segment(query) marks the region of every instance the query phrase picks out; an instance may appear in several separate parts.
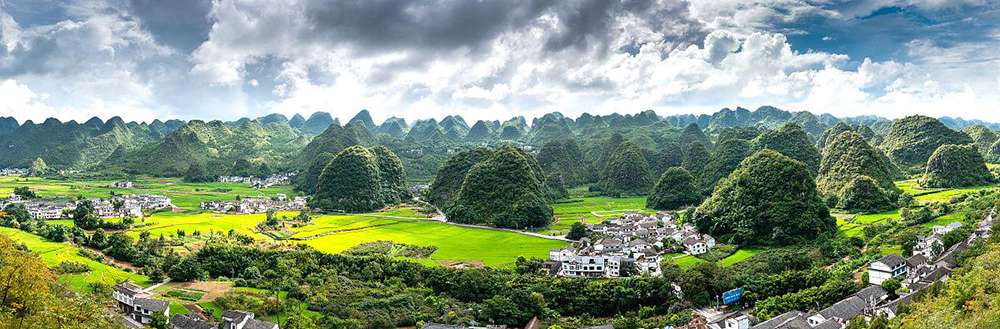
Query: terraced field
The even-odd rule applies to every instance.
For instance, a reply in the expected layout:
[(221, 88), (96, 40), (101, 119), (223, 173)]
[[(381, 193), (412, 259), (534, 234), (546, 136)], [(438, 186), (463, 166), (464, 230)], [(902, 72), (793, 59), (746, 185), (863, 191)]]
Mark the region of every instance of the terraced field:
[(100, 282), (110, 284), (125, 280), (130, 280), (144, 286), (152, 284), (147, 277), (139, 274), (127, 272), (116, 267), (96, 261), (78, 254), (80, 248), (66, 243), (49, 242), (38, 236), (12, 228), (0, 227), (0, 234), (7, 236), (19, 243), (25, 244), (31, 252), (37, 254), (47, 266), (54, 267), (65, 261), (73, 261), (85, 264), (90, 268), (89, 272), (77, 274), (66, 274), (60, 276), (60, 280), (77, 291), (87, 291), (91, 282)]

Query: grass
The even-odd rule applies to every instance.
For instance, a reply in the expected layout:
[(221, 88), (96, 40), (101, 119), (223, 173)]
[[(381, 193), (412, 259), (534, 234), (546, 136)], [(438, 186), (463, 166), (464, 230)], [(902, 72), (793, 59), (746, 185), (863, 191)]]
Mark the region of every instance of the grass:
[(169, 291), (164, 295), (186, 301), (195, 302), (200, 301), (205, 294), (204, 292), (190, 290), (174, 289)]
[[(518, 256), (547, 258), (548, 251), (568, 245), (566, 242), (544, 239), (511, 232), (463, 227), (427, 220), (415, 220), (367, 217), (362, 215), (326, 215), (314, 219), (313, 224), (298, 228), (295, 237), (303, 237), (330, 232), (331, 234), (312, 239), (300, 241), (321, 251), (333, 253), (338, 253), (362, 243), (380, 240), (385, 240), (422, 246), (436, 246), (437, 250), (429, 259), (441, 262), (450, 261), (479, 261), (488, 266), (511, 267)], [(330, 231), (352, 229), (348, 231), (332, 232)]]
[(923, 224), (921, 225), (927, 228), (931, 228), (935, 226), (943, 226), (955, 222), (961, 222), (965, 218), (966, 212), (962, 211), (956, 211), (936, 218), (929, 222)]
[(127, 272), (119, 268), (78, 255), (80, 248), (66, 243), (59, 243), (47, 241), (41, 237), (12, 228), (0, 227), (0, 234), (7, 236), (19, 243), (24, 243), (33, 253), (37, 254), (46, 265), (53, 267), (64, 261), (73, 261), (85, 264), (90, 268), (89, 272), (74, 274), (68, 274), (60, 275), (60, 281), (77, 291), (90, 291), (90, 283), (97, 282), (112, 284), (126, 280), (130, 280), (140, 285), (147, 286), (153, 283), (146, 277), (139, 274)]
[(565, 235), (569, 230), (572, 224), (584, 220), (589, 224), (596, 224), (602, 222), (604, 218), (618, 216), (626, 212), (634, 212), (653, 213), (653, 210), (645, 209), (645, 197), (616, 198), (600, 196), (590, 196), (586, 197), (575, 197), (558, 201), (552, 204), (556, 222), (540, 232), (549, 235)]
[(837, 220), (837, 227), (839, 232), (849, 237), (854, 237), (863, 235), (863, 231), (864, 227), (870, 225), (887, 221), (887, 220), (900, 217), (900, 209), (895, 209), (897, 210), (886, 211), (878, 213), (857, 215), (849, 214), (832, 214)]
[[(140, 220), (137, 226), (129, 231), (129, 235), (138, 236), (141, 231), (149, 231), (152, 237), (156, 237), (162, 234), (166, 236), (176, 236), (179, 230), (183, 230), (186, 236), (191, 236), (195, 231), (199, 231), (202, 235), (206, 236), (214, 232), (224, 234), (231, 230), (260, 239), (268, 239), (263, 235), (253, 230), (255, 226), (266, 219), (266, 214), (228, 214), (206, 213), (160, 212)], [(280, 212), (278, 216), (284, 215), (290, 217), (296, 216), (297, 212)]]
[(751, 257), (763, 251), (765, 249), (749, 248), (744, 248), (738, 250), (733, 254), (717, 262), (718, 266), (727, 267), (734, 265)]
[(663, 255), (664, 259), (671, 259), (673, 263), (679, 266), (680, 268), (685, 269), (696, 265), (705, 262), (705, 261), (697, 257), (681, 253), (672, 253)]
[(171, 316), (181, 314), (187, 314), (191, 312), (183, 305), (177, 302), (173, 301), (171, 301), (168, 305), (170, 312)]
[(170, 196), (175, 206), (187, 210), (198, 210), (201, 202), (217, 200), (233, 200), (237, 195), (244, 196), (273, 196), (280, 192), (290, 196), (295, 194), (290, 186), (275, 186), (259, 190), (242, 183), (221, 183), (217, 182), (199, 183), (192, 183), (184, 182), (178, 178), (152, 178), (146, 177), (131, 179), (137, 186), (131, 189), (116, 189), (108, 187), (114, 182), (119, 180), (75, 180), (69, 179), (63, 180), (33, 177), (0, 177), (0, 195), (9, 195), (15, 187), (28, 186), (40, 196), (47, 197), (73, 197), (82, 196), (90, 198), (109, 198), (112, 192), (119, 194), (157, 194)]

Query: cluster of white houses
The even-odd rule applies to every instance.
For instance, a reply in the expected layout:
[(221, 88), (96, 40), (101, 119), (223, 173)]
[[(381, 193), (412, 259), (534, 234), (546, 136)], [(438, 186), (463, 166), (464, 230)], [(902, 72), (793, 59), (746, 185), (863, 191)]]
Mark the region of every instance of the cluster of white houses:
[(219, 176), (217, 180), (218, 182), (237, 183), (244, 183), (259, 189), (277, 185), (287, 185), (291, 183), (291, 178), (295, 176), (295, 173), (278, 173), (280, 174), (275, 174), (265, 177), (243, 176)]
[(270, 211), (292, 211), (305, 209), (307, 202), (306, 197), (297, 196), (290, 199), (283, 193), (279, 193), (274, 197), (269, 198), (265, 197), (241, 198), (234, 201), (216, 201), (202, 202), (200, 206), (203, 209), (218, 213), (237, 213), (241, 214), (264, 213)]
[[(960, 227), (960, 223), (934, 227), (932, 234), (920, 240), (924, 245), (922, 249), (915, 248), (912, 256), (905, 258), (897, 254), (890, 254), (870, 263), (868, 267), (869, 285), (858, 292), (826, 308), (810, 314), (797, 311), (788, 312), (756, 325), (752, 329), (840, 329), (845, 327), (848, 321), (859, 316), (868, 321), (875, 317), (881, 316), (891, 319), (895, 317), (899, 306), (909, 304), (933, 284), (945, 281), (958, 266), (957, 256), (978, 239), (988, 237), (994, 221), (992, 212), (980, 223), (968, 238), (940, 252), (926, 253), (934, 243), (942, 243), (940, 239), (942, 235)], [(881, 284), (896, 277), (906, 289), (907, 293), (891, 299), (892, 294), (882, 288)]]
[(652, 215), (629, 213), (621, 217), (608, 219), (600, 224), (587, 226), (589, 230), (604, 238), (595, 241), (585, 238), (570, 247), (549, 251), (549, 267), (554, 275), (569, 277), (614, 277), (625, 276), (631, 273), (648, 273), (652, 275), (660, 275), (659, 263), (664, 252), (682, 248), (684, 253), (695, 255), (705, 253), (715, 246), (715, 239), (708, 235), (699, 233), (690, 225), (677, 226), (669, 214), (659, 213)]
[(25, 168), (3, 168), (1, 169), (0, 170), (0, 176), (26, 176), (30, 173), (29, 169)]
[(255, 319), (255, 313), (236, 310), (223, 311), (220, 323), (215, 323), (206, 317), (194, 314), (179, 314), (171, 317), (168, 302), (153, 298), (152, 294), (138, 286), (129, 282), (122, 282), (114, 286), (112, 296), (123, 315), (123, 324), (129, 328), (145, 328), (152, 322), (155, 315), (162, 315), (164, 319), (168, 319), (168, 328), (175, 329), (279, 329), (279, 325), (266, 321)]
[[(95, 213), (101, 218), (112, 218), (129, 216), (134, 217), (142, 217), (144, 211), (153, 211), (172, 207), (171, 198), (161, 195), (116, 195), (109, 199), (88, 199), (93, 204)], [(0, 210), (11, 204), (21, 204), (33, 218), (42, 219), (59, 219), (68, 217), (68, 213), (74, 209), (82, 200), (76, 202), (66, 198), (47, 198), (25, 199), (12, 193), (11, 198), (0, 200)]]

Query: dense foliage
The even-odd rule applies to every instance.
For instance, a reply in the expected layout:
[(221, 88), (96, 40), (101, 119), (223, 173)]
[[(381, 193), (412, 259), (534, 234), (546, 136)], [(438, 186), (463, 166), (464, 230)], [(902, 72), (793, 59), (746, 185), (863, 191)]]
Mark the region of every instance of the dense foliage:
[(963, 130), (973, 141), (982, 156), (986, 157), (989, 153), (994, 143), (996, 143), (1000, 138), (996, 133), (983, 125), (979, 124), (974, 126), (969, 127)]
[(473, 166), (491, 157), (493, 153), (492, 150), (484, 148), (476, 148), (467, 151), (461, 152), (451, 157), (442, 165), (428, 191), (426, 197), (428, 201), (441, 209), (447, 209), (453, 207), (458, 198), (458, 196), (465, 179), (466, 175)]
[(661, 210), (676, 209), (685, 206), (692, 205), (700, 201), (700, 191), (694, 186), (694, 179), (688, 171), (680, 167), (673, 167), (666, 170), (661, 176), (657, 182), (653, 191), (646, 200), (646, 208)]
[[(893, 180), (891, 165), (879, 152), (868, 144), (861, 135), (852, 131), (847, 131), (834, 136), (823, 152), (823, 156), (817, 180), (817, 187), (820, 193), (827, 199), (829, 204), (838, 208), (850, 210), (863, 210), (868, 211), (892, 208), (899, 192), (895, 186)], [(867, 195), (875, 198), (861, 204), (857, 203), (855, 197)], [(869, 181), (876, 183), (874, 188), (860, 189), (868, 185)], [(869, 178), (868, 180), (858, 180), (863, 177)], [(849, 192), (851, 196), (844, 195)]]
[(739, 165), (750, 153), (751, 146), (747, 140), (739, 139), (729, 139), (720, 142), (712, 153), (698, 180), (698, 184), (705, 194), (711, 193), (718, 181), (727, 176), (739, 166)]
[(679, 142), (682, 147), (687, 147), (694, 143), (699, 143), (706, 147), (706, 148), (710, 148), (712, 145), (708, 138), (696, 123), (691, 123), (684, 128), (681, 132), (679, 138)]
[(898, 324), (898, 328), (911, 329), (989, 328), (1000, 327), (1000, 309), (993, 306), (1000, 302), (1000, 283), (997, 279), (1000, 275), (1000, 246), (995, 242), (987, 246), (985, 253), (969, 260), (963, 265), (962, 270), (951, 275), (943, 286), (932, 287), (917, 301), (908, 308), (909, 313), (894, 320), (894, 324)]
[(951, 144), (959, 145), (968, 144), (974, 142), (966, 134), (949, 129), (936, 119), (924, 116), (915, 115), (895, 120), (889, 129), (882, 144), (881, 148), (888, 156), (893, 163), (901, 168), (908, 168), (925, 165), (934, 151), (942, 145)]
[(693, 176), (700, 177), (703, 173), (706, 166), (709, 161), (711, 156), (704, 145), (700, 143), (692, 143), (685, 152), (681, 166), (690, 172)]
[(582, 152), (574, 139), (560, 139), (550, 141), (544, 144), (537, 155), (537, 160), (545, 173), (550, 174), (558, 173), (561, 177), (563, 183), (569, 186), (574, 186), (582, 184), (586, 181), (586, 175)]
[(927, 163), (926, 171), (921, 183), (928, 187), (960, 187), (975, 186), (987, 184), (994, 180), (982, 157), (974, 145), (943, 145), (933, 152)]
[(835, 222), (818, 194), (811, 174), (804, 164), (772, 150), (761, 150), (748, 157), (732, 174), (720, 181), (713, 194), (696, 209), (694, 221), (700, 231), (719, 237), (724, 241), (736, 244), (764, 245), (773, 244), (784, 245), (805, 241), (835, 230)]
[(644, 195), (648, 194), (652, 185), (652, 175), (647, 162), (641, 150), (635, 145), (629, 142), (625, 142), (620, 145), (609, 160), (603, 173), (602, 186), (605, 193), (613, 196), (636, 195)]
[(758, 151), (764, 149), (772, 149), (786, 156), (804, 163), (813, 174), (818, 171), (820, 162), (820, 154), (814, 145), (810, 140), (805, 129), (801, 126), (797, 124), (786, 124), (777, 130), (765, 132), (752, 141), (752, 151)]
[(332, 156), (351, 146), (361, 144), (363, 137), (359, 136), (358, 131), (354, 129), (350, 129), (336, 125), (331, 125), (316, 136), (304, 147), (297, 157), (297, 162), (301, 169), (306, 169), (303, 173), (297, 177), (298, 181), (296, 183), (297, 188), (303, 191), (310, 192), (315, 191), (316, 184), (322, 171), (332, 158)]
[(466, 175), (454, 206), (446, 209), (449, 219), (456, 222), (494, 225), (500, 227), (522, 228), (541, 227), (549, 224), (552, 219), (552, 209), (549, 203), (549, 193), (540, 171), (533, 168), (533, 157), (514, 147), (505, 146), (499, 148), (487, 159), (473, 165)]
[(375, 150), (358, 145), (347, 148), (336, 155), (323, 170), (318, 182), (315, 195), (309, 205), (328, 211), (364, 212), (376, 210), (391, 204), (398, 203), (405, 194), (405, 186), (401, 186), (402, 168), (400, 162), (391, 151), (385, 149)]

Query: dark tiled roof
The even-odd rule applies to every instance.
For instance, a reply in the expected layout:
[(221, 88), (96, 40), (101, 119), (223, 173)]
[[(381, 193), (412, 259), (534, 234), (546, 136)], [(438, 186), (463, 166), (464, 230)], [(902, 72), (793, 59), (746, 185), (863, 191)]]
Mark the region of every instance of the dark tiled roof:
[(468, 327), (462, 326), (444, 324), (430, 323), (426, 323), (420, 328), (423, 329), (464, 329)]
[(842, 328), (840, 323), (836, 321), (831, 319), (832, 320), (827, 320), (823, 322), (812, 328), (813, 329), (840, 329)]
[(938, 280), (951, 274), (951, 270), (943, 267), (938, 267), (921, 280), (921, 282), (925, 282), (932, 283)]
[(120, 293), (130, 296), (134, 296), (138, 294), (142, 293), (142, 288), (130, 282), (125, 282), (117, 284), (113, 288)]
[(851, 296), (834, 304), (829, 307), (818, 312), (822, 316), (827, 319), (838, 318), (846, 321), (862, 313), (866, 305), (865, 301), (856, 296)]
[(891, 254), (883, 257), (876, 261), (882, 263), (886, 265), (891, 268), (895, 268), (905, 263), (905, 259), (897, 254)]
[(242, 329), (272, 329), (276, 327), (276, 324), (269, 322), (255, 319), (251, 319), (247, 321), (247, 324)]
[(752, 328), (755, 329), (810, 329), (810, 327), (805, 320), (804, 313), (797, 311), (790, 311), (758, 324)]
[(215, 325), (211, 323), (205, 322), (199, 319), (191, 317), (187, 315), (174, 315), (170, 321), (170, 325), (172, 329), (216, 329)]
[(146, 298), (137, 298), (134, 300), (134, 304), (144, 309), (154, 312), (162, 312), (167, 309), (168, 305), (166, 302), (158, 300)]
[(928, 260), (924, 255), (920, 254), (915, 254), (910, 257), (906, 260), (907, 264), (911, 267), (916, 267), (927, 263), (929, 261)]
[(854, 294), (866, 302), (873, 301), (877, 302), (888, 295), (887, 291), (879, 285), (874, 285), (874, 284), (866, 287)]

